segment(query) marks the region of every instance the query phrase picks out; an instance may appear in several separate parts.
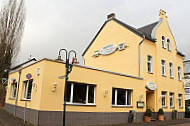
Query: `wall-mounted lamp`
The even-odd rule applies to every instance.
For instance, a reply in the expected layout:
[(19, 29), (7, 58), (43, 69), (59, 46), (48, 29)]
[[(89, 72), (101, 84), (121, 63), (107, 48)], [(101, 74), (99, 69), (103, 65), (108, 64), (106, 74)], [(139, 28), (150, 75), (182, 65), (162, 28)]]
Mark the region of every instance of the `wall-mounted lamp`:
[(140, 102), (141, 101), (143, 97), (143, 93), (141, 93), (139, 97)]
[(34, 90), (35, 89), (36, 92), (37, 90), (37, 86), (35, 82), (32, 82), (32, 86)]
[(108, 94), (108, 89), (105, 89), (104, 96), (105, 98)]
[(35, 86), (35, 82), (32, 82), (33, 89)]
[(54, 93), (57, 86), (57, 83), (55, 81), (53, 84), (53, 90), (52, 90)]
[(40, 75), (40, 68), (37, 68), (37, 75)]

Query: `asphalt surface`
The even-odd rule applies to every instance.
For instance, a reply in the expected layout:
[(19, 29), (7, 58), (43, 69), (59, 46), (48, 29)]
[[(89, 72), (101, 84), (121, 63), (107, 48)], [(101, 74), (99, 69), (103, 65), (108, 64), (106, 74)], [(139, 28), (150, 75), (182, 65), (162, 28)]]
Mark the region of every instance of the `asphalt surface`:
[[(149, 123), (144, 122), (140, 123), (128, 123), (124, 124), (112, 125), (109, 126), (190, 126), (190, 118), (186, 118), (182, 119), (171, 120), (159, 121), (153, 121)], [(23, 120), (18, 118), (4, 110), (5, 109), (0, 108), (0, 126), (35, 126), (29, 123), (24, 123)]]

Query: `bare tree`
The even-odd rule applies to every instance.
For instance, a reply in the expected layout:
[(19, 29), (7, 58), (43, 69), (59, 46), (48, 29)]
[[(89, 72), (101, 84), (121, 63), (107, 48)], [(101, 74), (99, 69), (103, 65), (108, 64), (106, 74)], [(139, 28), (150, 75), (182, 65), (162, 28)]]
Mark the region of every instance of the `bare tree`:
[(1, 79), (4, 75), (4, 70), (10, 68), (11, 64), (15, 61), (20, 49), (20, 46), (23, 34), (24, 29), (25, 17), (25, 7), (24, 0), (16, 1), (18, 0), (8, 0), (8, 1), (2, 8), (0, 14), (0, 77)]

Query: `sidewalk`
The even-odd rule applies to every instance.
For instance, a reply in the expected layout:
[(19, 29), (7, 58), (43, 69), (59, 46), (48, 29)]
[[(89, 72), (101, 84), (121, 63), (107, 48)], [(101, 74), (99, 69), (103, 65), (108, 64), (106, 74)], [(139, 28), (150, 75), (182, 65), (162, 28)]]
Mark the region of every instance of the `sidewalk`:
[(144, 122), (140, 123), (131, 123), (116, 125), (111, 125), (114, 126), (170, 126), (168, 125), (173, 126), (190, 126), (190, 118), (186, 118), (182, 119), (171, 120), (159, 121), (153, 121), (149, 123)]
[[(143, 123), (129, 123), (123, 124), (113, 125), (109, 125), (112, 126), (170, 126), (168, 125), (173, 126), (190, 126), (190, 118), (185, 118), (183, 119), (170, 120), (160, 121), (153, 121), (149, 123), (141, 122)], [(0, 126), (35, 126), (33, 125), (28, 123), (24, 123), (23, 120), (20, 119), (15, 117), (11, 114), (7, 112), (1, 108), (0, 109)]]
[(0, 126), (35, 126), (33, 125), (28, 123), (24, 123), (23, 120), (20, 119), (15, 117), (11, 114), (7, 112), (4, 110), (2, 109), (4, 108), (0, 108)]

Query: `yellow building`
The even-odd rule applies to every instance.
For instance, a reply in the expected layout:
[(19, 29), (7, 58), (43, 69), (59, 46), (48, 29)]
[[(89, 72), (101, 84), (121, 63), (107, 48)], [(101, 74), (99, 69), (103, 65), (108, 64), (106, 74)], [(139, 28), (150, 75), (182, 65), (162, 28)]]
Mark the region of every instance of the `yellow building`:
[[(176, 43), (169, 27), (166, 12), (160, 10), (159, 21), (145, 26), (138, 29), (132, 27), (116, 19), (114, 14), (109, 15), (107, 19), (95, 37), (84, 52), (83, 54), (84, 62), (84, 66), (74, 65), (72, 71), (69, 75), (67, 90), (66, 125), (84, 125), (107, 124), (115, 124), (126, 123), (128, 120), (129, 111), (134, 109), (135, 113), (134, 121), (139, 122), (143, 121), (144, 113), (149, 107), (155, 114), (161, 107), (164, 110), (166, 119), (172, 119), (172, 110), (177, 110), (177, 118), (183, 118), (185, 109), (184, 91), (182, 79), (183, 77), (183, 54), (177, 51)], [(9, 81), (8, 85), (5, 109), (20, 118), (37, 125), (61, 125), (62, 123), (63, 99), (65, 80), (58, 77), (65, 75), (65, 62), (47, 59), (43, 59), (34, 63), (24, 67), (19, 68), (9, 73)]]

